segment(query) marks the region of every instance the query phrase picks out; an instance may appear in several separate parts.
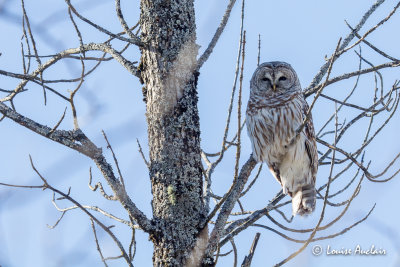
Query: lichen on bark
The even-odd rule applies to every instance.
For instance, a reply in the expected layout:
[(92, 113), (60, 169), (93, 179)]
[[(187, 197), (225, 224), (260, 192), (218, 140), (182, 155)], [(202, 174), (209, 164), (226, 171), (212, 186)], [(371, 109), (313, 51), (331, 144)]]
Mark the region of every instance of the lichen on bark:
[(153, 266), (184, 266), (201, 230), (200, 226), (206, 215), (202, 197), (202, 178), (200, 148), (200, 137), (199, 118), (197, 106), (197, 84), (196, 61), (198, 50), (196, 43), (195, 18), (193, 0), (172, 0), (168, 1), (156, 0), (141, 0), (141, 38), (145, 44), (141, 49), (142, 54), (141, 63), (141, 77), (146, 87), (146, 113), (150, 154), (150, 174), (153, 198), (152, 204), (153, 210), (153, 221), (157, 230), (151, 237), (154, 245)]

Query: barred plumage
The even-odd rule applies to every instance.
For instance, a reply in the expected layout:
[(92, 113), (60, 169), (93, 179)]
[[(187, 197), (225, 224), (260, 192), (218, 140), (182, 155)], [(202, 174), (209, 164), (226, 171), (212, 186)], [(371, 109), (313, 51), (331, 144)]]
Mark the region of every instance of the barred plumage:
[(250, 83), (250, 96), (247, 108), (246, 118), (248, 133), (252, 143), (253, 157), (260, 162), (266, 162), (273, 175), (282, 186), (283, 192), (291, 196), (293, 214), (310, 214), (315, 208), (316, 197), (315, 182), (318, 164), (318, 158), (312, 118), (309, 119), (294, 145), (288, 147), (289, 142), (295, 135), (295, 131), (303, 123), (308, 106), (303, 96), (300, 84), (296, 73), (289, 64), (282, 62), (268, 62), (260, 65), (254, 73)]

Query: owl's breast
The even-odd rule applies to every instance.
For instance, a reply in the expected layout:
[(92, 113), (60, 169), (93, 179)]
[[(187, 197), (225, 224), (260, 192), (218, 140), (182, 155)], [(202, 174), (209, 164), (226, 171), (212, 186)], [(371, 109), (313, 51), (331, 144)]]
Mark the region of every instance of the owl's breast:
[(273, 163), (278, 163), (282, 161), (282, 159), (286, 152), (285, 146), (288, 144), (293, 137), (297, 128), (302, 124), (302, 116), (301, 103), (295, 99), (293, 100), (282, 105), (273, 107), (266, 107), (247, 109), (246, 115), (247, 115), (246, 121), (247, 125), (248, 133), (252, 143), (253, 153), (256, 160), (266, 162), (270, 165)]

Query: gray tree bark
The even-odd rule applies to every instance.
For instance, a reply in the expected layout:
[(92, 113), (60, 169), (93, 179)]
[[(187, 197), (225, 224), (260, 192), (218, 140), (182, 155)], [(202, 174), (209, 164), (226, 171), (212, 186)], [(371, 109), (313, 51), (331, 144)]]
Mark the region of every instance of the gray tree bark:
[[(196, 59), (198, 52), (198, 47), (196, 43), (196, 33), (195, 16), (193, 0), (141, 0), (141, 37), (144, 44), (141, 49), (142, 55), (140, 67), (141, 78), (145, 86), (143, 90), (145, 100), (147, 104), (146, 111), (150, 157), (150, 175), (153, 197), (152, 206), (156, 231), (150, 236), (154, 245), (153, 266), (187, 266), (198, 265), (192, 252), (207, 214), (203, 203), (202, 182), (202, 169), (200, 153), (200, 134), (198, 108)], [(203, 236), (206, 241), (208, 234), (205, 230)], [(202, 254), (201, 250), (195, 253)], [(198, 243), (196, 247), (203, 246)]]

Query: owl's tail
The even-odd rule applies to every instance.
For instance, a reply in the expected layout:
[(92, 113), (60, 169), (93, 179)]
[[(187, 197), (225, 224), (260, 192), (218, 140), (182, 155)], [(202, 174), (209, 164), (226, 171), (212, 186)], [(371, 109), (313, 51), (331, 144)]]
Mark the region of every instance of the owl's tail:
[(316, 197), (316, 193), (314, 184), (309, 184), (302, 186), (294, 195), (293, 193), (292, 202), (292, 209), (293, 215), (294, 215), (298, 214), (302, 216), (311, 214), (314, 210), (315, 209)]

